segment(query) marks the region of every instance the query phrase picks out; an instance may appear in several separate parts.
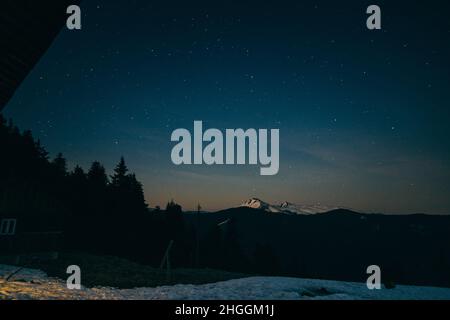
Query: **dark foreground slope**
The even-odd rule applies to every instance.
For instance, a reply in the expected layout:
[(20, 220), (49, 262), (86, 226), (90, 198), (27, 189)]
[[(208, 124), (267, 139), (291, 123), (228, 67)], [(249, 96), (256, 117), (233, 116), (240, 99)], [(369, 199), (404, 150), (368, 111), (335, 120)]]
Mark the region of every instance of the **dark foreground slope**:
[(247, 267), (256, 272), (289, 275), (302, 277), (357, 281), (366, 281), (366, 267), (373, 264), (380, 265), (384, 282), (425, 285), (450, 286), (450, 216), (422, 215), (424, 214), (407, 215), (362, 214), (346, 210), (338, 210), (316, 215), (295, 215), (273, 214), (249, 208), (234, 208), (211, 214), (203, 213), (198, 220), (193, 214), (189, 219), (194, 223), (200, 222), (206, 240), (217, 224), (224, 221), (230, 221), (217, 228), (226, 233), (231, 223), (241, 248), (249, 260)]

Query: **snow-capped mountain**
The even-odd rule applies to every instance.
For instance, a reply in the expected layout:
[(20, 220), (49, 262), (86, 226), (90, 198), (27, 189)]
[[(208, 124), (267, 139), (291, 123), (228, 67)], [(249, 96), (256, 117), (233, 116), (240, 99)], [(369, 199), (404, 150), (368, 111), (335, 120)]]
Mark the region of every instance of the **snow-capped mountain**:
[(276, 213), (298, 214), (305, 215), (328, 212), (335, 209), (339, 209), (338, 207), (334, 207), (326, 206), (318, 204), (309, 205), (299, 204), (295, 204), (288, 202), (284, 202), (279, 205), (273, 205), (265, 202), (257, 198), (252, 198), (241, 204), (241, 207), (248, 207), (263, 210), (267, 212)]
[(275, 213), (282, 212), (281, 208), (276, 206), (273, 206), (259, 199), (255, 198), (252, 198), (248, 200), (241, 204), (241, 207), (250, 207), (250, 208), (263, 210), (269, 212), (273, 212)]

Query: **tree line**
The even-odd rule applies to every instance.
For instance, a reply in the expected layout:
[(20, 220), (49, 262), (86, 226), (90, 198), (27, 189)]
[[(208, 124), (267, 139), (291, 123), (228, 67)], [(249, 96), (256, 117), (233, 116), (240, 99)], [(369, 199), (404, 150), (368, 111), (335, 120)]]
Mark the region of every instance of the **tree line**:
[[(86, 171), (78, 164), (72, 170), (68, 170), (67, 161), (60, 152), (52, 160), (39, 140), (35, 139), (29, 130), (21, 132), (11, 120), (7, 121), (0, 113), (0, 146), (2, 150), (0, 158), (0, 217), (18, 217), (18, 238), (23, 231), (62, 231), (62, 236), (56, 240), (58, 249), (64, 251), (79, 251), (120, 256), (151, 265), (158, 266), (170, 241), (174, 241), (171, 257), (173, 267), (206, 267), (237, 271), (243, 271), (247, 260), (239, 242), (235, 221), (231, 221), (225, 229), (221, 230), (214, 224), (201, 233), (193, 219), (187, 219), (182, 207), (173, 201), (169, 201), (165, 209), (150, 209), (144, 198), (143, 186), (134, 173), (130, 172), (123, 157), (119, 161), (112, 174), (108, 175), (103, 165), (95, 160)], [(17, 251), (30, 251), (32, 241), (34, 250), (39, 247), (40, 241), (43, 247), (38, 250), (45, 250), (48, 242), (38, 235), (32, 240), (15, 247)]]

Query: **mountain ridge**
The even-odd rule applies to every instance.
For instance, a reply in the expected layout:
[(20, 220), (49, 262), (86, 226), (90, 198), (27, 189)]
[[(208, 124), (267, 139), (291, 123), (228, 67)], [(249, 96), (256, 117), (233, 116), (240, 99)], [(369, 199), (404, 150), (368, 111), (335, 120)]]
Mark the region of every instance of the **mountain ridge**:
[(283, 202), (279, 205), (270, 204), (255, 197), (253, 197), (241, 203), (240, 207), (247, 207), (260, 210), (271, 213), (291, 214), (296, 215), (309, 215), (322, 213), (329, 212), (334, 210), (343, 209), (347, 208), (335, 207), (327, 206), (319, 204), (295, 204), (287, 201)]

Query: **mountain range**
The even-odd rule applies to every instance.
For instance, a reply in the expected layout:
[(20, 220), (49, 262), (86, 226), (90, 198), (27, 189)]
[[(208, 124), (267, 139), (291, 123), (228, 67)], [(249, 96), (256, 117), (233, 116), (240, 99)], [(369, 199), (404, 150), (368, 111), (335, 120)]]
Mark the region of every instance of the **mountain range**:
[[(375, 213), (361, 213), (353, 210), (319, 205), (302, 205), (287, 203), (274, 205), (255, 198), (246, 201), (240, 206), (219, 211), (185, 216), (186, 220), (191, 227), (199, 226), (201, 238), (209, 239), (203, 243), (211, 244), (219, 235), (207, 238), (215, 229), (233, 235), (245, 257), (238, 261), (252, 272), (308, 278), (316, 278), (346, 281), (365, 281), (367, 277), (366, 268), (374, 263), (382, 269), (383, 281), (405, 284), (443, 286), (450, 287), (450, 253), (447, 248), (450, 238), (450, 215), (421, 214), (399, 215)], [(257, 263), (248, 263), (249, 257), (256, 259)]]
[(321, 204), (296, 204), (288, 202), (284, 202), (279, 205), (270, 204), (261, 200), (257, 198), (251, 198), (241, 204), (240, 207), (247, 207), (262, 210), (271, 213), (297, 214), (300, 215), (307, 215), (327, 212), (343, 208), (323, 205)]

